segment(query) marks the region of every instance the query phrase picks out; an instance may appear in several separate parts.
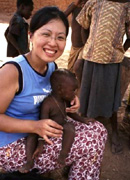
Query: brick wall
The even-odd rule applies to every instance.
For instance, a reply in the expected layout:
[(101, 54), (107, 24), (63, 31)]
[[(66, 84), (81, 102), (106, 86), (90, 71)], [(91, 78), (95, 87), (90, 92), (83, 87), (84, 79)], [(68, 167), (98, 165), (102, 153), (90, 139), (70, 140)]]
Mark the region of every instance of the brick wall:
[[(34, 4), (34, 12), (38, 9), (44, 6), (49, 5), (55, 5), (59, 7), (60, 9), (65, 10), (68, 5), (71, 1), (69, 0), (33, 0)], [(16, 0), (0, 0), (0, 12), (4, 13), (11, 14), (16, 11)]]

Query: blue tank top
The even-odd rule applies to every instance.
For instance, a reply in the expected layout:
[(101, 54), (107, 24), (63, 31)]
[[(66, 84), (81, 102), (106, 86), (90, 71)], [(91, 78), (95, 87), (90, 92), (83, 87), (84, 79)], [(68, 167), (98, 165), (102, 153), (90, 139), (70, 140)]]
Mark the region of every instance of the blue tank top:
[[(15, 95), (14, 99), (13, 100), (6, 111), (5, 114), (12, 117), (20, 119), (33, 120), (39, 120), (39, 118), (40, 106), (44, 98), (49, 94), (51, 90), (50, 81), (50, 77), (52, 73), (56, 68), (56, 64), (54, 62), (48, 63), (48, 68), (45, 74), (43, 75), (40, 74), (33, 69), (28, 62), (26, 58), (22, 55), (12, 59), (11, 63), (12, 61), (18, 64), (21, 70), (22, 74), (22, 89), (20, 93)], [(4, 146), (17, 140), (23, 137), (25, 137), (29, 134), (23, 133), (11, 133), (1, 132), (0, 130), (0, 147)]]

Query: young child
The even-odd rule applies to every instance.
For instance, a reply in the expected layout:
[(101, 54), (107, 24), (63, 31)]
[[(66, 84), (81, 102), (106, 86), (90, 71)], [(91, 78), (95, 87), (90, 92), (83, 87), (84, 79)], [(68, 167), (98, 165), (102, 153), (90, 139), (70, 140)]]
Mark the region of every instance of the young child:
[(64, 12), (67, 17), (71, 14), (72, 15), (71, 26), (72, 31), (71, 38), (72, 45), (68, 61), (68, 69), (72, 71), (73, 72), (75, 71), (74, 68), (75, 63), (78, 58), (79, 60), (80, 58), (81, 62), (79, 67), (77, 63), (78, 68), (77, 77), (79, 81), (80, 82), (82, 71), (82, 67), (83, 63), (81, 53), (85, 43), (87, 39), (89, 34), (89, 30), (86, 30), (82, 28), (82, 26), (77, 23), (76, 18), (79, 13), (83, 7), (87, 0), (77, 0), (74, 2), (72, 2)]
[[(90, 121), (94, 121), (94, 119), (80, 117), (78, 114), (74, 113), (66, 113), (66, 107), (70, 105), (68, 104), (74, 99), (76, 91), (78, 87), (78, 82), (75, 76), (75, 74), (66, 69), (56, 69), (52, 74), (50, 80), (52, 91), (44, 100), (41, 107), (41, 119), (45, 119), (47, 118), (52, 119), (58, 123), (58, 124), (62, 125), (64, 129), (63, 132), (62, 148), (59, 155), (58, 159), (58, 163), (62, 166), (63, 165), (65, 165), (65, 160), (67, 157), (72, 145), (75, 135), (75, 129), (74, 125), (69, 122), (67, 122), (67, 115), (78, 121), (88, 124)], [(37, 136), (32, 134), (28, 136), (27, 141), (27, 150), (26, 148), (27, 154), (27, 162), (19, 171), (23, 173), (28, 172), (33, 166), (33, 162), (36, 157), (38, 157), (43, 150), (44, 140), (43, 138), (37, 138)]]
[(10, 21), (9, 25), (5, 32), (5, 36), (7, 40), (7, 57), (15, 57), (20, 54), (23, 54), (29, 52), (28, 34), (28, 23), (23, 19), (29, 19), (31, 15), (33, 8), (33, 1), (31, 0), (17, 0), (17, 10), (14, 14)]

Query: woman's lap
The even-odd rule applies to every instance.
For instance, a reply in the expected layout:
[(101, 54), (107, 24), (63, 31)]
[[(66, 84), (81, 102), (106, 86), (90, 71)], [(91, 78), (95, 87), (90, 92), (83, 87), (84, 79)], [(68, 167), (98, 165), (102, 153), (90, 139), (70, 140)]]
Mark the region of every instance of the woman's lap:
[[(100, 165), (102, 158), (103, 152), (105, 147), (105, 143), (107, 138), (107, 134), (106, 130), (103, 125), (98, 122), (93, 123), (95, 124), (88, 125), (82, 124), (78, 122), (72, 121), (75, 125), (76, 133), (75, 140), (73, 144), (70, 152), (67, 158), (66, 159), (66, 165), (71, 165), (70, 173), (69, 178), (70, 180), (79, 179), (87, 180), (90, 179), (95, 180), (99, 179)], [(22, 139), (10, 144), (10, 148), (9, 146), (2, 148), (0, 148), (0, 165), (8, 171), (14, 171), (18, 169), (20, 167), (26, 162), (25, 147), (25, 139)], [(59, 153), (61, 149), (61, 138), (57, 139), (58, 138), (52, 139), (54, 143), (53, 145), (44, 144), (43, 152), (35, 162), (34, 168), (38, 169), (40, 173), (43, 173), (54, 169), (59, 167), (57, 160)], [(73, 120), (68, 120), (71, 121)]]

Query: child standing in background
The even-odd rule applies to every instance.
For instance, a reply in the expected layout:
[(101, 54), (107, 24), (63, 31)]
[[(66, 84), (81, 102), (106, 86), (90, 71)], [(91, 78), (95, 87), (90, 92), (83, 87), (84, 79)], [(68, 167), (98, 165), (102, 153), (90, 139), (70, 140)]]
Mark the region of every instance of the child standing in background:
[(7, 40), (7, 57), (15, 57), (19, 55), (19, 54), (23, 54), (29, 52), (28, 35), (28, 23), (23, 19), (25, 18), (26, 20), (30, 18), (33, 8), (33, 1), (31, 0), (17, 0), (17, 10), (14, 14), (10, 21), (9, 25), (5, 32), (5, 36)]
[[(72, 71), (73, 73), (74, 69), (74, 65), (76, 61), (78, 58), (82, 59), (82, 57), (80, 55), (81, 52), (87, 39), (89, 34), (89, 30), (87, 30), (83, 29), (81, 25), (80, 26), (76, 20), (76, 18), (79, 13), (83, 7), (87, 0), (77, 0), (74, 2), (72, 2), (64, 12), (67, 17), (71, 14), (72, 14), (71, 27), (72, 30), (71, 39), (72, 44), (70, 54), (68, 61), (68, 69)], [(80, 67), (82, 72), (82, 65), (83, 64), (80, 64), (81, 66), (78, 67), (78, 72), (80, 71)]]

